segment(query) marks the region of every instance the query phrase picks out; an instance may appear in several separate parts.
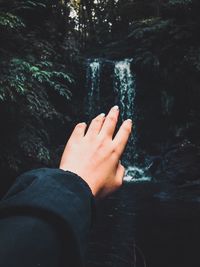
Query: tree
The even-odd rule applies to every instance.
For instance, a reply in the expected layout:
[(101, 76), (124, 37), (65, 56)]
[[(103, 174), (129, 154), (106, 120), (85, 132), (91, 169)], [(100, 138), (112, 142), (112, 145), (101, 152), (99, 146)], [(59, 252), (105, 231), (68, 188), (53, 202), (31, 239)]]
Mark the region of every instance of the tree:
[(65, 141), (66, 135), (66, 125), (69, 125), (71, 109), (70, 106), (75, 79), (72, 73), (72, 68), (69, 67), (72, 60), (71, 56), (75, 55), (76, 52), (67, 41), (68, 34), (66, 30), (67, 1), (50, 1), (40, 0), (24, 1), (20, 0), (10, 1), (5, 0), (0, 2), (0, 49), (0, 55), (1, 59), (0, 66), (1, 71), (0, 76), (0, 123), (3, 129), (0, 133), (0, 168), (2, 177), (8, 177), (7, 181), (1, 181), (0, 194), (5, 191), (17, 174), (25, 170), (36, 167), (45, 166), (55, 166), (58, 155), (56, 151)]

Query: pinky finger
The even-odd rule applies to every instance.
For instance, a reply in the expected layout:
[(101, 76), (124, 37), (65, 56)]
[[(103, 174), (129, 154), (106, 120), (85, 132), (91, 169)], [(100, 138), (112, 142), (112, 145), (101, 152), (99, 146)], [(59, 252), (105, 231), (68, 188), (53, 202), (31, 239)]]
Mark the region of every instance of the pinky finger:
[(80, 123), (76, 125), (70, 137), (69, 142), (75, 142), (79, 140), (83, 137), (84, 137), (87, 125), (85, 124), (87, 123)]
[(115, 150), (120, 158), (125, 148), (132, 130), (132, 121), (128, 119), (129, 120), (124, 121), (116, 135), (114, 139), (113, 140), (113, 144), (115, 148)]
[(119, 187), (121, 186), (123, 182), (123, 178), (125, 173), (125, 169), (124, 166), (119, 163), (119, 165), (118, 165), (116, 174), (115, 178), (116, 186)]

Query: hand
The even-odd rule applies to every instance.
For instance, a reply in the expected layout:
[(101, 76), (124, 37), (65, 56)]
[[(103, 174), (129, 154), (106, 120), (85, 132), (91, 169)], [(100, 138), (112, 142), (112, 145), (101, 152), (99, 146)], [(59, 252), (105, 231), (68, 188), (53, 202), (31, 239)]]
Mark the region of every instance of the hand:
[(117, 123), (119, 114), (119, 110), (118, 106), (114, 106), (105, 118), (105, 114), (101, 114), (92, 120), (86, 133), (86, 129), (87, 125), (84, 123), (77, 124), (67, 144), (63, 153), (60, 165), (60, 169), (67, 170), (75, 173), (85, 180), (91, 189), (94, 196), (102, 197), (114, 191), (122, 185), (125, 170), (120, 162), (120, 158), (128, 141), (132, 126), (132, 121), (128, 120), (124, 121), (114, 138), (113, 136)]

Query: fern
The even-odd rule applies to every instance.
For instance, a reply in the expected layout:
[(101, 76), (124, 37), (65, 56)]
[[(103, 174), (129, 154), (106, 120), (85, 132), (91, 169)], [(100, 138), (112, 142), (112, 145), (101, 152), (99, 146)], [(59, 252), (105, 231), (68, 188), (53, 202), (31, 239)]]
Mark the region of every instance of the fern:
[(45, 2), (47, 1), (38, 2), (40, 1), (19, 1), (21, 2), (17, 2), (17, 4), (13, 9), (13, 11), (23, 10), (27, 11), (25, 10), (29, 10), (39, 8), (46, 8), (47, 6)]
[(0, 12), (0, 27), (3, 27), (7, 29), (16, 30), (23, 28), (25, 28), (25, 25), (21, 18), (20, 18), (17, 16), (7, 12)]
[(199, 74), (200, 70), (200, 47), (191, 47), (186, 55), (185, 55), (184, 59), (190, 67), (192, 67), (193, 70)]
[(192, 4), (192, 0), (170, 0), (168, 3), (168, 5), (175, 6), (183, 6)]
[[(75, 83), (71, 75), (60, 71), (50, 70), (45, 69), (43, 62), (39, 64), (35, 65), (24, 60), (19, 58), (15, 58), (10, 61), (9, 67), (6, 74), (0, 76), (0, 98), (2, 101), (9, 98), (13, 101), (15, 101), (18, 95), (24, 95), (29, 89), (30, 91), (32, 86), (36, 88), (41, 88), (41, 86), (47, 87), (53, 90), (68, 101), (71, 97), (71, 93), (69, 89), (69, 84)], [(53, 66), (49, 62), (46, 66)]]
[(21, 140), (20, 145), (21, 148), (28, 160), (29, 159), (34, 159), (38, 161), (38, 162), (42, 162), (44, 164), (48, 164), (50, 160), (50, 153), (44, 142), (39, 136), (35, 135), (34, 131), (34, 127), (31, 132), (24, 128), (20, 136), (19, 140)]
[[(22, 172), (23, 170), (41, 166), (55, 166), (58, 155), (57, 151), (61, 144), (65, 142), (66, 132), (69, 126), (67, 123), (71, 120), (72, 115), (71, 106), (72, 91), (74, 86), (75, 80), (69, 69), (75, 53), (72, 47), (68, 48), (67, 44), (57, 39), (57, 30), (60, 26), (60, 19), (63, 14), (58, 15), (58, 9), (55, 17), (55, 8), (46, 0), (19, 0), (11, 1), (3, 0), (0, 9), (0, 76), (0, 121), (3, 126), (0, 135), (0, 170), (4, 169), (15, 177), (17, 173)], [(52, 12), (50, 16), (48, 12)]]

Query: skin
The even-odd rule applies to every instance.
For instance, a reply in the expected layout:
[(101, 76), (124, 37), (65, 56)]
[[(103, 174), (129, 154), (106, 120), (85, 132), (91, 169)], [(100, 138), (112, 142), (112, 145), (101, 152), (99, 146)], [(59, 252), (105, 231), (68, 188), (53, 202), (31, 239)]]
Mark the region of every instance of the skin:
[(104, 197), (118, 189), (122, 185), (125, 169), (119, 161), (127, 143), (132, 129), (132, 121), (129, 119), (123, 122), (120, 128), (113, 139), (113, 137), (116, 127), (119, 115), (119, 110), (118, 106), (114, 106), (107, 115), (101, 114), (92, 120), (86, 133), (86, 123), (80, 123), (76, 125), (67, 143), (62, 156), (59, 169), (67, 170), (75, 173), (85, 180), (91, 189), (94, 196), (97, 197)]

